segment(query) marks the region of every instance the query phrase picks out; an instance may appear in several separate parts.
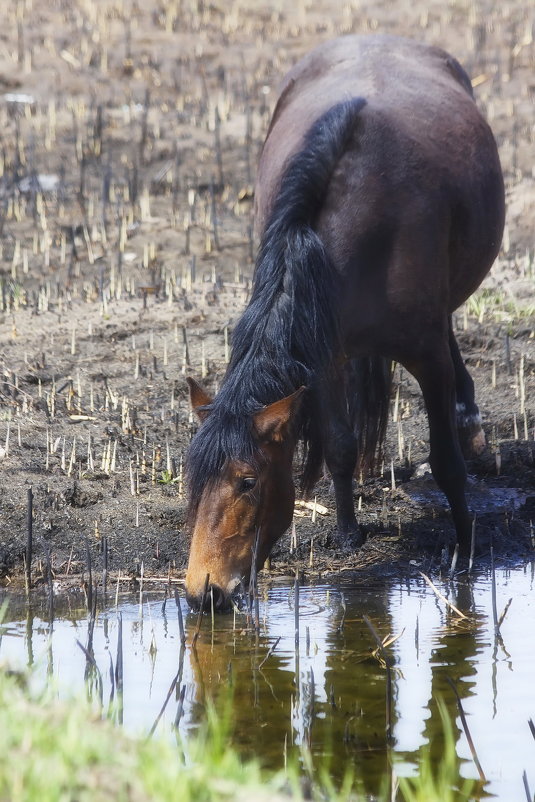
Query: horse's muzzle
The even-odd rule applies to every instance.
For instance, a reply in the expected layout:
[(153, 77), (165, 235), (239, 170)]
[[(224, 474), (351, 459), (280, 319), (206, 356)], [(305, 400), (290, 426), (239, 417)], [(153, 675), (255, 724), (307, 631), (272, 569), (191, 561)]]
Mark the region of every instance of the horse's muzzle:
[[(209, 585), (208, 590), (204, 598), (203, 611), (207, 612), (212, 610), (212, 605), (215, 612), (221, 613), (230, 611), (232, 607), (231, 598), (229, 594), (225, 592), (222, 588), (216, 585)], [(192, 609), (196, 611), (200, 610), (203, 599), (203, 594), (190, 594), (186, 591), (186, 598), (187, 602)]]

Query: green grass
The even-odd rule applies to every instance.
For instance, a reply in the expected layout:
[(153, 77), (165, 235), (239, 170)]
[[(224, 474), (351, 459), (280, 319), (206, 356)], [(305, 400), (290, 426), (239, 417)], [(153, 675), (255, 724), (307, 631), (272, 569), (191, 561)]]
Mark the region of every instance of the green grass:
[[(229, 726), (208, 707), (206, 723), (198, 734), (175, 744), (169, 735), (151, 740), (130, 737), (110, 721), (102, 718), (102, 712), (84, 700), (59, 701), (51, 689), (36, 694), (30, 690), (30, 679), (27, 675), (8, 672), (0, 668), (0, 802), (108, 802), (225, 802), (278, 802), (303, 799), (296, 767), (276, 774), (264, 772), (255, 761), (242, 761), (234, 748), (229, 745)], [(429, 754), (424, 750), (418, 778), (400, 780), (399, 802), (459, 802), (472, 799), (471, 793), (481, 786), (474, 781), (460, 780), (452, 727), (445, 710), (441, 709), (445, 735), (445, 749), (440, 766), (433, 766)], [(356, 793), (349, 773), (341, 790), (335, 790), (327, 775), (323, 777), (322, 788), (313, 788), (313, 798), (327, 802), (362, 801), (370, 799)], [(392, 799), (386, 792), (382, 800)]]
[(24, 675), (8, 675), (0, 670), (0, 799), (12, 802), (100, 802), (106, 800), (137, 802), (209, 802), (213, 800), (276, 799), (287, 781), (281, 773), (266, 779), (255, 762), (242, 763), (235, 751), (227, 747), (226, 729), (209, 710), (206, 728), (195, 738), (189, 739), (184, 749), (163, 738), (148, 740), (130, 738), (84, 701), (60, 702), (49, 690), (36, 696), (29, 691), (27, 679)]

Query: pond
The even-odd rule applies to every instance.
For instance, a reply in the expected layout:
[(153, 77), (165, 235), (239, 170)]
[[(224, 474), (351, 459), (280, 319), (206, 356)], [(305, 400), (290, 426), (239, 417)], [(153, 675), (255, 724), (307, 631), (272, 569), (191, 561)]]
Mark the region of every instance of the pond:
[[(535, 744), (527, 720), (535, 718), (535, 564), (495, 571), (495, 606), (499, 618), (512, 600), (496, 637), (491, 574), (435, 581), (438, 592), (467, 617), (462, 619), (419, 575), (403, 580), (372, 581), (348, 574), (298, 587), (298, 631), (296, 639), (295, 588), (292, 578), (261, 585), (258, 605), (259, 627), (255, 632), (245, 611), (214, 618), (205, 614), (195, 648), (191, 644), (198, 622), (181, 598), (187, 642), (182, 654), (175, 600), (161, 590), (135, 596), (122, 594), (99, 606), (92, 635), (92, 654), (101, 674), (104, 705), (115, 692), (109, 666), (116, 665), (118, 642), (122, 643), (123, 675), (122, 721), (127, 730), (147, 733), (156, 722), (169, 691), (173, 689), (157, 727), (170, 729), (180, 708), (179, 729), (186, 738), (203, 721), (206, 699), (214, 699), (217, 710), (227, 710), (233, 727), (232, 739), (244, 756), (258, 756), (266, 767), (279, 768), (289, 759), (303, 760), (303, 746), (309, 749), (315, 769), (327, 765), (330, 776), (339, 784), (350, 766), (370, 797), (379, 791), (393, 763), (397, 776), (415, 774), (422, 748), (427, 744), (437, 759), (443, 751), (443, 728), (437, 700), (442, 699), (452, 719), (462, 776), (478, 778), (454, 693), (458, 692), (476, 751), (487, 780), (481, 790), (505, 801), (525, 799), (523, 772), (535, 789)], [(11, 598), (1, 629), (0, 660), (12, 666), (34, 665), (36, 683), (54, 676), (60, 696), (80, 692), (89, 673), (92, 692), (98, 694), (97, 674), (76, 641), (87, 647), (91, 627), (88, 615), (78, 602), (56, 607), (53, 623), (48, 622), (47, 607), (21, 610)], [(395, 638), (380, 651), (376, 638)], [(387, 715), (387, 687), (391, 692), (391, 713)]]

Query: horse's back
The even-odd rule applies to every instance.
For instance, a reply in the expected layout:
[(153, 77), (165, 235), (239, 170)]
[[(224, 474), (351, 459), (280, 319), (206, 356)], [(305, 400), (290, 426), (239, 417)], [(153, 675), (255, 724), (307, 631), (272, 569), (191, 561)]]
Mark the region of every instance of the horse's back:
[[(360, 330), (352, 335), (367, 350), (365, 330), (370, 319), (369, 340), (382, 349), (377, 333), (383, 318), (399, 315), (399, 326), (411, 315), (414, 293), (428, 286), (428, 312), (430, 320), (458, 306), (480, 283), (497, 254), (503, 226), (503, 183), (495, 144), (491, 131), (473, 101), (470, 81), (458, 63), (444, 51), (401, 38), (386, 36), (349, 36), (326, 42), (301, 60), (286, 76), (261, 156), (255, 196), (258, 232), (263, 232), (288, 162), (301, 150), (307, 130), (328, 110), (338, 102), (361, 96), (365, 102), (352, 135), (327, 187), (321, 210), (315, 225), (342, 277), (348, 320), (360, 322)], [(363, 274), (368, 276), (363, 295)]]
[(316, 120), (337, 103), (355, 97), (361, 97), (367, 102), (362, 114), (362, 121), (375, 136), (364, 154), (361, 140), (359, 150), (368, 159), (371, 153), (375, 160), (392, 158), (386, 140), (394, 138), (402, 147), (404, 142), (413, 151), (419, 147), (421, 158), (426, 154), (434, 163), (447, 161), (449, 170), (466, 171), (462, 150), (466, 150), (467, 140), (479, 147), (493, 146), (492, 136), (477, 109), (472, 97), (470, 81), (458, 62), (442, 50), (407, 39), (391, 36), (346, 36), (325, 42), (308, 54), (292, 68), (284, 78), (261, 156), (258, 172), (257, 227), (261, 231), (279, 187), (281, 178), (289, 159), (300, 150), (307, 132)]
[(459, 89), (464, 96), (472, 97), (470, 80), (458, 62), (441, 49), (428, 46), (412, 40), (393, 36), (364, 36), (352, 35), (326, 41), (309, 53), (290, 70), (283, 80), (269, 130), (274, 129), (291, 106), (293, 115), (298, 108), (300, 112), (300, 127), (306, 130), (321, 114), (334, 104), (351, 96), (362, 96), (375, 107), (379, 107), (417, 112), (418, 107), (439, 107), (451, 97), (458, 97)]

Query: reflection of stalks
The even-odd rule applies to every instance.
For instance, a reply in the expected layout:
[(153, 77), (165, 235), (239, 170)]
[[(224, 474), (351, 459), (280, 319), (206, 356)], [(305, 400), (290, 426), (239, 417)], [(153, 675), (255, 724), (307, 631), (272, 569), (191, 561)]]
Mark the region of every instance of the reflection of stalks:
[(497, 610), (496, 587), (496, 582), (493, 546), (490, 547), (491, 561), (491, 583), (492, 605), (493, 617), (495, 633), (496, 637), (503, 643), (500, 632), (500, 628), (507, 613), (512, 600), (512, 596), (508, 601), (500, 617), (498, 618)]
[(266, 655), (259, 665), (258, 664), (257, 670), (260, 671), (260, 670), (269, 658), (272, 655), (281, 639), (281, 636), (279, 636), (269, 649)]
[(499, 630), (507, 613), (511, 603), (513, 599), (512, 600), (512, 596), (508, 601), (498, 621), (498, 630)]
[(183, 712), (185, 692), (186, 690), (186, 685), (183, 685), (180, 691), (179, 699), (176, 713), (175, 717), (174, 724), (175, 729), (178, 729), (179, 725)]
[(383, 641), (379, 636), (372, 623), (368, 617), (364, 614), (363, 619), (377, 644), (377, 648), (382, 658), (386, 672), (386, 737), (389, 742), (392, 738), (393, 725), (392, 718), (392, 670), (393, 660), (391, 656), (386, 652), (385, 647), (395, 641), (399, 636), (391, 636)]
[[(102, 708), (103, 704), (103, 683), (102, 676), (94, 657), (91, 653), (80, 641), (76, 640), (77, 644), (84, 654), (85, 655), (87, 664), (94, 670), (97, 676), (97, 680), (99, 700), (100, 707)], [(86, 682), (88, 677), (86, 672)]]
[(263, 671), (259, 668), (258, 673), (262, 678), (268, 687), (274, 700), (278, 703), (279, 699), (276, 694), (273, 686)]
[[(206, 703), (206, 687), (204, 677), (197, 650), (196, 645), (192, 644), (190, 653), (194, 661), (197, 668), (197, 674), (198, 684), (201, 694), (202, 705)], [(231, 663), (230, 665), (230, 672), (231, 670)]]
[(454, 683), (448, 675), (446, 675), (446, 680), (454, 692), (461, 720), (474, 763), (478, 771), (480, 778), (483, 783), (487, 783), (487, 780), (479, 760), (468, 726), (461, 699)]
[(493, 659), (492, 678), (493, 696), (494, 716), (496, 712), (497, 684), (497, 663), (498, 647), (500, 647), (508, 660), (512, 659), (506, 648), (500, 630), (501, 625), (512, 601), (512, 598), (510, 598), (500, 618), (498, 618), (496, 596), (496, 584), (493, 547), (492, 544), (490, 548), (491, 556), (491, 586), (492, 604), (494, 627), (494, 638)]
[(533, 802), (533, 797), (532, 797), (530, 789), (526, 771), (524, 769), (522, 776), (524, 786), (528, 802)]
[(148, 738), (151, 738), (154, 733), (159, 722), (163, 714), (179, 680), (180, 672), (177, 672), (171, 683), (167, 694), (164, 702), (148, 734)]

